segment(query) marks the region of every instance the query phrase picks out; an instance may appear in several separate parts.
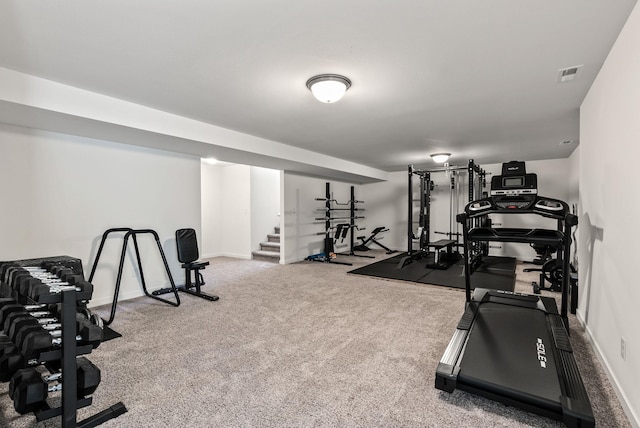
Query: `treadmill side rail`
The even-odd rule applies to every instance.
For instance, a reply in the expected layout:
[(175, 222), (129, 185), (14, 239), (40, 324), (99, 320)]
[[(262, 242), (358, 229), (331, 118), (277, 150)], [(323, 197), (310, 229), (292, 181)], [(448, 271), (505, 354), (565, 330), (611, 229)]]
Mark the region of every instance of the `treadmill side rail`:
[(588, 395), (577, 366), (568, 335), (564, 327), (562, 319), (558, 314), (549, 318), (555, 344), (556, 359), (558, 362), (558, 376), (564, 394), (560, 397), (560, 401), (562, 408), (562, 418), (564, 423), (569, 427), (591, 428), (595, 426), (595, 421), (592, 409)]
[(449, 343), (436, 369), (435, 386), (436, 388), (450, 393), (454, 391), (457, 385), (457, 380), (460, 369), (458, 365), (458, 361), (467, 339), (469, 330), (458, 328)]

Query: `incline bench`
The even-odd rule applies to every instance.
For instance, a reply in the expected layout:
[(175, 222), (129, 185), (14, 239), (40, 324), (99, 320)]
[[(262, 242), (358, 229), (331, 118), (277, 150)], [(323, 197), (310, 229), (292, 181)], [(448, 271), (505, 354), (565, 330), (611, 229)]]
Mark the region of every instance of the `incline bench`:
[(371, 242), (377, 245), (386, 250), (386, 254), (391, 254), (397, 252), (394, 250), (392, 250), (379, 242), (375, 238), (378, 233), (389, 231), (389, 229), (382, 227), (376, 227), (372, 232), (370, 236), (365, 239), (364, 235), (357, 238), (363, 242), (358, 245), (353, 247), (353, 251), (367, 251), (371, 250), (367, 246), (368, 243)]

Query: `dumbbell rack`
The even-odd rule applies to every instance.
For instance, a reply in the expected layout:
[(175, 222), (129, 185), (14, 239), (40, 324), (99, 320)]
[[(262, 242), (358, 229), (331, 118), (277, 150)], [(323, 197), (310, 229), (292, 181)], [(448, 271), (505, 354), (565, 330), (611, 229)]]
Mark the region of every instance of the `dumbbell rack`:
[(84, 345), (78, 346), (76, 339), (77, 334), (76, 317), (78, 301), (88, 300), (84, 293), (78, 293), (73, 287), (55, 294), (44, 295), (35, 300), (25, 296), (16, 296), (21, 304), (60, 304), (59, 319), (61, 326), (61, 348), (40, 353), (37, 360), (44, 363), (56, 361), (60, 361), (61, 370), (63, 374), (61, 392), (61, 405), (57, 407), (51, 407), (45, 401), (40, 408), (33, 412), (38, 422), (46, 420), (54, 417), (61, 416), (61, 428), (89, 428), (97, 426), (126, 412), (126, 407), (120, 402), (82, 421), (77, 422), (77, 410), (92, 405), (93, 397), (78, 397), (77, 388), (76, 356), (92, 353), (93, 345)]

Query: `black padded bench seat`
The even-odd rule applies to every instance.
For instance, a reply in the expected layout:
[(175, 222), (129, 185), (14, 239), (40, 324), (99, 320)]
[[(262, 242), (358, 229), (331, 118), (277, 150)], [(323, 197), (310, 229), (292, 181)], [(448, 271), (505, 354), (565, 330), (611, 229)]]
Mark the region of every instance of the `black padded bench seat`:
[(442, 239), (437, 241), (433, 242), (427, 244), (428, 247), (432, 247), (437, 250), (444, 248), (449, 247), (454, 244), (455, 244), (455, 241), (453, 240)]

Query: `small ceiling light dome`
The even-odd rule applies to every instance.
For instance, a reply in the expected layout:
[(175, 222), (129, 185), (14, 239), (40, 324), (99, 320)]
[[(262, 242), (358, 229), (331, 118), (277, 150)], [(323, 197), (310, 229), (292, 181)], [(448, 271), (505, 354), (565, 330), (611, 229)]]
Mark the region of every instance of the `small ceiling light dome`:
[(436, 153), (430, 155), (434, 162), (439, 163), (443, 163), (447, 161), (451, 155), (450, 153)]
[(351, 81), (347, 78), (343, 76), (335, 74), (322, 74), (310, 78), (306, 83), (307, 88), (311, 91), (315, 98), (320, 101), (326, 103), (332, 103), (340, 100), (351, 86)]
[(210, 157), (208, 158), (203, 158), (201, 159), (202, 161), (203, 162), (210, 165), (215, 165), (219, 162), (218, 161), (216, 158)]

